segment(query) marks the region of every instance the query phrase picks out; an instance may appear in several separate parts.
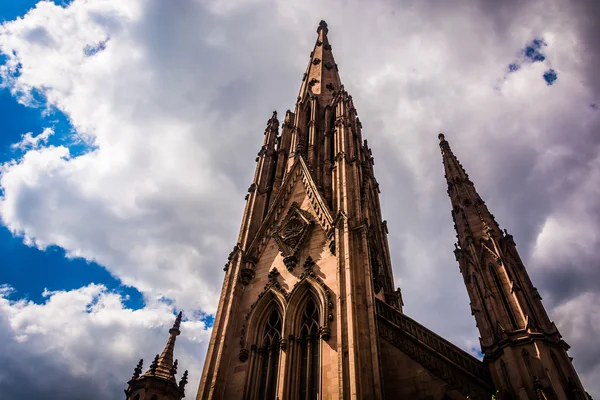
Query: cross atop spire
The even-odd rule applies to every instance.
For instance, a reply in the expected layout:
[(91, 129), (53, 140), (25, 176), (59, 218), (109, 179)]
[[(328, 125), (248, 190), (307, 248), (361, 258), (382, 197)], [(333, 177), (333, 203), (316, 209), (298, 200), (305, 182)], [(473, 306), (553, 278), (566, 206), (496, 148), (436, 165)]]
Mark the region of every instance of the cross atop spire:
[(317, 29), (318, 37), (314, 48), (310, 55), (310, 60), (304, 75), (298, 98), (300, 102), (312, 94), (320, 97), (323, 104), (327, 104), (333, 96), (333, 91), (340, 91), (341, 81), (338, 72), (338, 67), (335, 62), (327, 36), (328, 32), (327, 22), (321, 20)]

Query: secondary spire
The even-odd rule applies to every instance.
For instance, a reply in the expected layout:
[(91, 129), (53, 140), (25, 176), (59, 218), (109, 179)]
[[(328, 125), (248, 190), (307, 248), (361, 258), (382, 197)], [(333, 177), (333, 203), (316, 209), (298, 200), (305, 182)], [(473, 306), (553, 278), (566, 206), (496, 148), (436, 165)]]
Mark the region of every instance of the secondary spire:
[(139, 399), (142, 393), (146, 399), (153, 398), (153, 394), (161, 394), (165, 400), (180, 400), (185, 396), (184, 389), (187, 378), (187, 370), (184, 374), (181, 382), (177, 384), (175, 375), (177, 374), (178, 365), (178, 361), (174, 359), (174, 349), (177, 335), (180, 335), (180, 327), (182, 320), (182, 312), (180, 312), (177, 317), (172, 327), (169, 331), (170, 336), (166, 345), (160, 356), (156, 355), (150, 366), (148, 371), (141, 376), (143, 360), (140, 360), (137, 366), (125, 392), (127, 400)]

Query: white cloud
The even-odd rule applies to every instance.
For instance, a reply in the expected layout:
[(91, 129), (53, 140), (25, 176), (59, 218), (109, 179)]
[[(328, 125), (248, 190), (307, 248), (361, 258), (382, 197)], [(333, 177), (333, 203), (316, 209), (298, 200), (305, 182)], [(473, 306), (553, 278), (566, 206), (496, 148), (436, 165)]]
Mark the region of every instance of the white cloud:
[(22, 135), (22, 140), (19, 142), (12, 145), (11, 144), (11, 148), (16, 149), (25, 150), (32, 149), (36, 149), (43, 145), (47, 143), (50, 136), (54, 135), (54, 130), (51, 128), (44, 128), (40, 134), (33, 136), (33, 132), (28, 132)]
[[(65, 146), (31, 146), (23, 157), (2, 166), (0, 214), (5, 225), (37, 247), (59, 245), (71, 256), (97, 261), (125, 283), (136, 287), (148, 298), (167, 296), (180, 308), (214, 312), (222, 277), (222, 265), (235, 240), (243, 208), (244, 191), (252, 178), (253, 160), (261, 143), (264, 124), (273, 109), (292, 108), (320, 18), (328, 20), (331, 41), (343, 82), (353, 96), (376, 161), (376, 175), (381, 185), (384, 218), (389, 221), (390, 241), (397, 282), (401, 282), (407, 313), (468, 350), (478, 342), (463, 283), (452, 255), (453, 233), (436, 135), (443, 131), (502, 226), (513, 232), (538, 287), (553, 300), (546, 304), (557, 310), (579, 294), (594, 273), (589, 260), (598, 253), (576, 251), (579, 232), (595, 233), (600, 227), (591, 177), (600, 176), (597, 162), (599, 114), (588, 106), (598, 101), (585, 76), (588, 66), (575, 14), (563, 0), (532, 2), (496, 12), (494, 3), (458, 0), (443, 6), (426, 1), (410, 5), (379, 1), (365, 6), (360, 2), (216, 1), (161, 1), (77, 0), (65, 9), (45, 2), (23, 18), (0, 27), (0, 48), (10, 58), (1, 72), (24, 104), (35, 104), (35, 91), (43, 92), (51, 105), (66, 113), (79, 135), (94, 145), (92, 151), (74, 158)], [(519, 71), (506, 75), (508, 64), (515, 60), (521, 48), (537, 36), (546, 39), (548, 61), (560, 75), (552, 87), (541, 79), (549, 64), (524, 64)], [(582, 254), (587, 257), (567, 288), (548, 271), (570, 271), (567, 260)], [(575, 349), (587, 345), (576, 335), (564, 335)], [(89, 48), (105, 43), (105, 48), (90, 56)], [(545, 248), (553, 254), (544, 260), (536, 255)], [(31, 324), (30, 331), (50, 328)]]
[[(155, 354), (161, 351), (168, 338), (168, 330), (173, 324), (174, 316), (171, 308), (163, 303), (155, 303), (138, 310), (124, 309), (122, 296), (108, 291), (101, 285), (92, 285), (75, 290), (44, 292), (45, 302), (40, 304), (25, 300), (9, 300), (7, 291), (3, 291), (0, 300), (0, 358), (4, 366), (0, 374), (0, 384), (7, 399), (20, 398), (39, 398), (39, 391), (45, 391), (44, 398), (76, 399), (82, 396), (77, 390), (85, 390), (87, 398), (96, 399), (118, 398), (126, 387), (126, 383), (139, 359), (144, 358), (148, 367)], [(177, 340), (175, 355), (180, 361), (180, 376), (184, 369), (189, 369), (191, 379), (186, 393), (194, 393), (199, 382), (202, 360), (196, 355), (205, 353), (210, 333), (202, 322), (190, 320), (182, 323), (182, 334)]]

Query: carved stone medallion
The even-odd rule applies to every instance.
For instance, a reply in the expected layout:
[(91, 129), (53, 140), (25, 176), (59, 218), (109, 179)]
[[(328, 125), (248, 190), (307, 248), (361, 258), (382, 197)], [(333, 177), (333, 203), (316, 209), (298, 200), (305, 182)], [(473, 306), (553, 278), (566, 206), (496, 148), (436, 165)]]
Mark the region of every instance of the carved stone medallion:
[(293, 203), (286, 216), (283, 220), (280, 225), (272, 235), (276, 242), (280, 251), (284, 258), (287, 269), (291, 271), (295, 266), (297, 262), (295, 255), (314, 225), (314, 221), (310, 213), (300, 209), (297, 203)]

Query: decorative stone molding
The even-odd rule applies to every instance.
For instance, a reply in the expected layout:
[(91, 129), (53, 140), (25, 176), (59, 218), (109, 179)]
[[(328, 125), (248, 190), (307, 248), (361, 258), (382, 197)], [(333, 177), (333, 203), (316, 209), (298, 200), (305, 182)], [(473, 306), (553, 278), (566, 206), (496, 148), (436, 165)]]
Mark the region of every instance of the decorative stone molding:
[(252, 279), (254, 278), (255, 274), (255, 266), (257, 261), (253, 258), (250, 257), (243, 260), (244, 266), (241, 268), (239, 277), (240, 281), (243, 285), (247, 286)]
[(322, 340), (327, 341), (330, 339), (331, 335), (331, 329), (327, 326), (323, 327), (322, 326), (319, 330), (319, 334)]
[(336, 248), (335, 237), (335, 228), (332, 227), (327, 233), (327, 237), (329, 241), (329, 249), (332, 255), (335, 255)]
[(301, 209), (298, 204), (294, 202), (291, 206), (286, 216), (277, 229), (272, 235), (278, 246), (279, 250), (284, 257), (284, 262), (288, 270), (292, 271), (297, 262), (295, 255), (312, 229), (314, 222), (313, 218), (311, 214)]
[(240, 351), (239, 356), (239, 360), (242, 362), (244, 362), (248, 360), (249, 356), (249, 350), (245, 348), (242, 348)]
[(286, 176), (278, 192), (276, 197), (273, 201), (273, 205), (264, 220), (263, 224), (250, 244), (245, 250), (247, 254), (252, 254), (258, 257), (261, 255), (269, 241), (270, 237), (267, 233), (277, 228), (276, 225), (286, 214), (286, 207), (288, 200), (292, 194), (297, 181), (301, 179), (312, 207), (315, 212), (312, 218), (319, 223), (325, 232), (329, 232), (333, 226), (333, 219), (332, 214), (326, 203), (312, 179), (310, 172), (308, 168), (301, 157), (296, 157), (296, 160), (292, 168)]
[(286, 256), (288, 257), (284, 257), (283, 261), (285, 266), (286, 266), (286, 269), (291, 272), (296, 266), (298, 261), (296, 257), (294, 256)]
[(230, 253), (228, 257), (228, 260), (224, 267), (224, 271), (227, 272), (231, 263), (233, 259), (237, 254), (240, 250), (241, 243), (237, 243), (234, 247), (232, 251)]
[(243, 285), (247, 286), (252, 279), (254, 278), (255, 274), (254, 270), (246, 267), (245, 267), (241, 269), (240, 274), (240, 281)]

